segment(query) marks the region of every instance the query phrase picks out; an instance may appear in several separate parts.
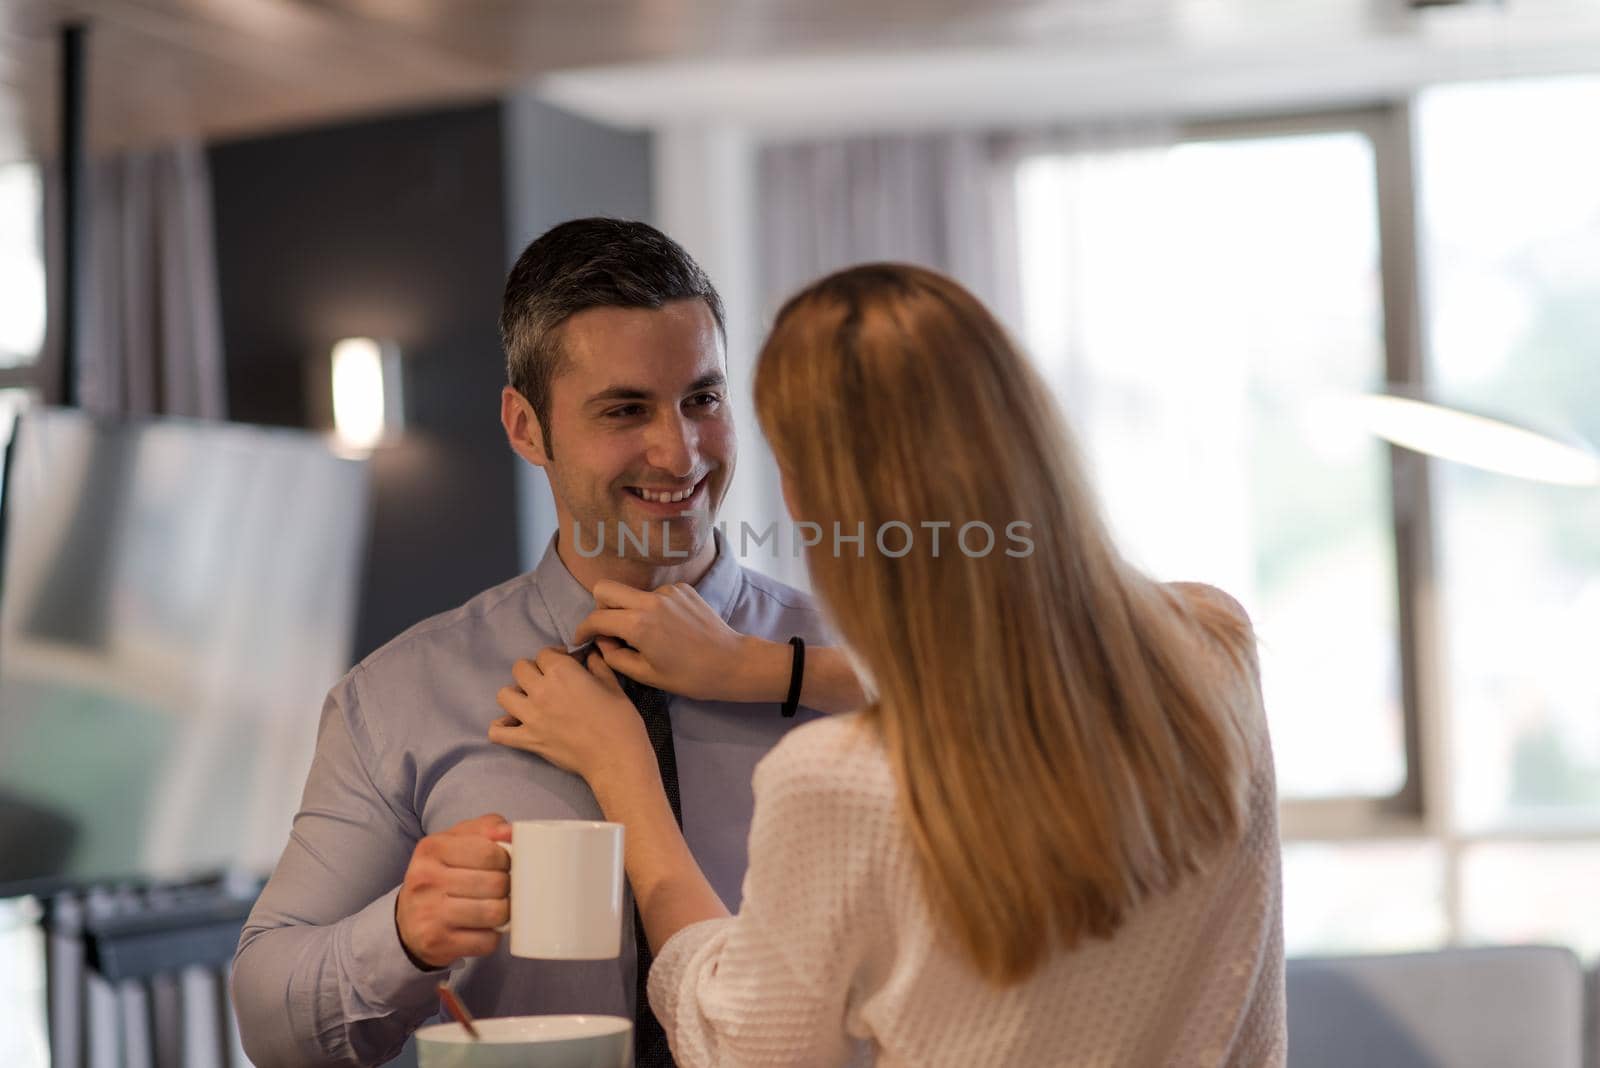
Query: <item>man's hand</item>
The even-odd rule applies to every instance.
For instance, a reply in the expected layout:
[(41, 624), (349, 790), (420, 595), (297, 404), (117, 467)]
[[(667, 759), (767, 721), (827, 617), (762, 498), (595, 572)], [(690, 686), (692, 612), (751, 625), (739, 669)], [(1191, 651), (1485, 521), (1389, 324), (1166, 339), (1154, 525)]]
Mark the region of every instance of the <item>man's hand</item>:
[(781, 700), (789, 678), (789, 647), (736, 633), (688, 584), (672, 584), (649, 592), (608, 580), (596, 583), (593, 592), (597, 607), (576, 629), (574, 642), (595, 641), (608, 665), (638, 682), (693, 699), (737, 701)]
[(403, 945), (412, 957), (434, 968), (443, 968), (463, 957), (484, 956), (496, 950), (502, 934), (495, 929), (509, 922), (509, 854), (495, 842), (511, 840), (511, 824), (496, 813), (458, 823), (447, 831), (425, 837), (416, 845), (397, 899), (396, 924)]

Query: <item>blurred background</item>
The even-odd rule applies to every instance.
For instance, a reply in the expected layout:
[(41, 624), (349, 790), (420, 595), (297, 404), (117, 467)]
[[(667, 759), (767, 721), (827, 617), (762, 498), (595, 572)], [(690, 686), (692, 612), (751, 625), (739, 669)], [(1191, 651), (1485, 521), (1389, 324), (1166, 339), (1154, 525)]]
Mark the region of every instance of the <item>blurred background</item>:
[[(554, 527), (542, 476), (515, 463), (496, 420), (503, 365), (495, 327), (504, 272), (529, 240), (560, 220), (594, 213), (646, 219), (682, 241), (723, 294), (743, 456), (723, 517), (760, 529), (783, 515), (775, 474), (749, 411), (750, 368), (782, 297), (825, 270), (873, 258), (917, 261), (955, 275), (999, 311), (1057, 393), (1127, 554), (1158, 577), (1210, 581), (1237, 595), (1256, 619), (1282, 796), (1286, 941), (1293, 956), (1541, 943), (1600, 956), (1600, 477), (1589, 442), (1600, 441), (1600, 7), (1566, 0), (932, 0), (649, 2), (564, 0), (0, 0), (0, 437), (12, 440), (1, 490), (0, 681), (0, 1064), (106, 1064), (182, 1063), (160, 1004), (203, 996), (218, 963), (180, 954), (139, 971), (121, 930), (175, 895), (210, 918), (217, 946), (280, 849), (308, 762), (323, 692), (353, 663), (409, 625), (533, 565)], [(1410, 398), (1502, 420), (1466, 454), (1439, 439), (1397, 448), (1373, 398)], [(750, 546), (747, 564), (804, 585), (795, 555)], [(67, 1016), (59, 960), (77, 961), (87, 991)], [(222, 1008), (188, 1045), (228, 1039)]]

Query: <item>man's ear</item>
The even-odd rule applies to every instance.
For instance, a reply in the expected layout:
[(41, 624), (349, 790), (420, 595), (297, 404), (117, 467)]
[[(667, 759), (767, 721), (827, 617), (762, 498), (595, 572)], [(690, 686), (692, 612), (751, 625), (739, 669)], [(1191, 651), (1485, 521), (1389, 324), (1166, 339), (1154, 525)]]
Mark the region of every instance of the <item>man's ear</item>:
[(519, 391), (508, 385), (502, 389), (502, 422), (511, 448), (520, 456), (535, 466), (544, 467), (550, 462), (544, 443), (542, 428), (536, 414), (527, 400)]

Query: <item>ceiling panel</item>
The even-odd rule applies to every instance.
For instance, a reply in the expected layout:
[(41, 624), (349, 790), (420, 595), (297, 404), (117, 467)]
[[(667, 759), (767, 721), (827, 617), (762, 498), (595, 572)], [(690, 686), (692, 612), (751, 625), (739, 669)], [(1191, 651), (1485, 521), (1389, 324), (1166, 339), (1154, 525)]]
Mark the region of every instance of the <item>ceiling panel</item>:
[[(760, 55), (867, 45), (900, 48), (1004, 36), (1047, 5), (1033, 0), (769, 0), (689, 3), (679, 0), (43, 0), (0, 0), (0, 91), (10, 102), (0, 110), (0, 149), (14, 155), (19, 145), (48, 153), (53, 137), (59, 26), (73, 20), (88, 25), (90, 139), (96, 149), (118, 148), (183, 135), (222, 137), (424, 103), (487, 96), (548, 71), (653, 60)], [(1080, 0), (1086, 17), (1102, 17), (1108, 0)]]
[[(1146, 80), (1169, 60), (1209, 56), (1215, 65), (1274, 62), (1290, 67), (1323, 51), (1348, 65), (1352, 51), (1324, 47), (1415, 41), (1452, 24), (1453, 12), (1416, 13), (1402, 0), (644, 0), (0, 0), (0, 159), (52, 151), (59, 26), (77, 19), (89, 25), (89, 136), (94, 149), (123, 148), (184, 136), (226, 138), (416, 106), (488, 97), (547, 73), (662, 69), (667, 77), (618, 82), (624, 95), (595, 110), (656, 122), (676, 104), (677, 71), (697, 117), (715, 113), (717, 98), (759, 97), (764, 70), (791, 64), (784, 91), (807, 95), (806, 70), (827, 76), (829, 58), (885, 54), (890, 78), (916, 65), (916, 85), (935, 97), (943, 83), (926, 58), (951, 55), (950, 71), (1007, 70), (1009, 55), (1043, 73), (1014, 83), (1054, 109), (1056, 97), (1035, 88), (1057, 68), (1064, 74), (1059, 92), (1081, 97), (1080, 85), (1112, 64)], [(1494, 47), (1495, 26), (1482, 27), (1485, 10), (1509, 28), (1550, 23), (1558, 40), (1563, 16), (1597, 7), (1593, 0), (1505, 0), (1461, 6), (1478, 11), (1475, 48)], [(947, 95), (982, 95), (983, 84), (942, 88)], [(649, 93), (652, 100), (627, 100), (632, 86)], [(988, 66), (961, 61), (962, 56), (986, 55)], [(821, 83), (818, 95), (837, 109)]]

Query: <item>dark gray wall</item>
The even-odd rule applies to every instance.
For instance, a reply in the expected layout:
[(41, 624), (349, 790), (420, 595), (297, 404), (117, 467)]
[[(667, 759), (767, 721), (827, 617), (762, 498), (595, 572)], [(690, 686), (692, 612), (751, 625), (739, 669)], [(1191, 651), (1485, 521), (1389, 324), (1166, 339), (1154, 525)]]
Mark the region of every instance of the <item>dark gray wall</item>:
[(238, 421), (291, 426), (312, 425), (307, 373), (341, 336), (362, 335), (394, 339), (402, 349), (408, 425), (402, 441), (373, 455), (374, 513), (355, 643), (357, 659), (416, 622), (518, 573), (514, 467), (498, 421), (498, 395), (504, 376), (496, 325), (505, 269), (506, 232), (501, 107), (485, 105), (215, 145), (210, 152), (230, 413)]

